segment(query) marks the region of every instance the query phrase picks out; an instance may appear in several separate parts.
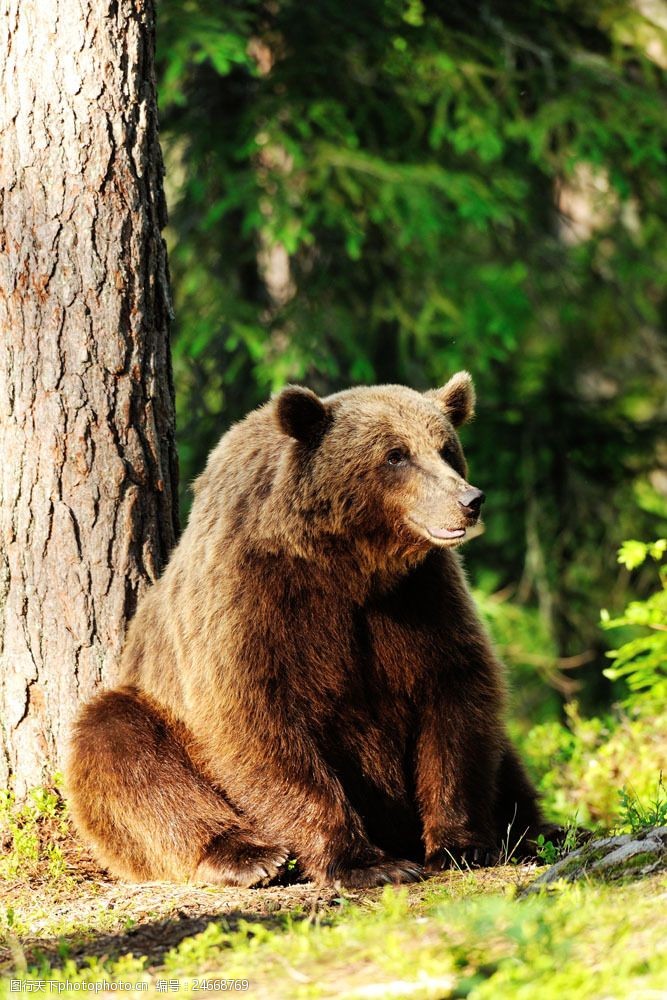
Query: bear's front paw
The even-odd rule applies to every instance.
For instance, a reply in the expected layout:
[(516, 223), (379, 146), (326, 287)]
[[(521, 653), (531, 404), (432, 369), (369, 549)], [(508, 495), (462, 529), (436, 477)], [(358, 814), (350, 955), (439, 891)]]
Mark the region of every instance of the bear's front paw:
[(421, 881), (424, 876), (423, 868), (415, 862), (385, 858), (384, 860), (371, 862), (355, 867), (336, 867), (330, 876), (330, 880), (337, 882), (348, 888), (367, 888), (381, 886), (387, 884), (411, 883)]
[(289, 849), (282, 847), (271, 847), (247, 840), (234, 833), (218, 835), (211, 841), (198, 865), (192, 880), (196, 882), (206, 882), (230, 886), (249, 887), (276, 875), (289, 857)]
[(442, 847), (435, 850), (427, 855), (425, 863), (425, 870), (427, 874), (434, 874), (452, 868), (491, 867), (499, 861), (499, 852), (497, 848), (481, 844), (468, 844), (463, 846)]

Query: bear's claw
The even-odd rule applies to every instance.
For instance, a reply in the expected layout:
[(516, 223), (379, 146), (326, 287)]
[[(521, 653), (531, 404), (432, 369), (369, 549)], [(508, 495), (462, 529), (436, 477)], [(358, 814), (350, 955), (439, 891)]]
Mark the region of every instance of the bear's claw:
[(276, 876), (289, 857), (289, 851), (282, 847), (271, 847), (239, 839), (238, 837), (221, 835), (215, 838), (206, 850), (197, 868), (192, 880), (196, 882), (206, 882), (230, 886), (249, 887), (262, 881)]
[(420, 881), (424, 878), (424, 871), (420, 865), (410, 861), (388, 859), (381, 862), (362, 867), (347, 868), (339, 869), (336, 873), (335, 881), (349, 888), (368, 888), (391, 884), (410, 883)]
[(425, 869), (428, 874), (433, 874), (451, 868), (491, 867), (498, 862), (498, 853), (497, 849), (479, 845), (470, 844), (461, 847), (441, 848), (432, 853), (426, 860)]

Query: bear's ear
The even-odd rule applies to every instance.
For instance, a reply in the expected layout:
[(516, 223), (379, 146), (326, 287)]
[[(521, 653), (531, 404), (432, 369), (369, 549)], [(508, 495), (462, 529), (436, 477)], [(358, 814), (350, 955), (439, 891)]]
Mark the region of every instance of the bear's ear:
[(451, 377), (449, 381), (440, 389), (428, 391), (425, 396), (435, 401), (456, 428), (471, 419), (474, 414), (475, 402), (475, 393), (471, 375), (466, 371), (460, 371)]
[(280, 392), (276, 400), (276, 411), (278, 423), (282, 431), (287, 435), (303, 443), (314, 444), (322, 437), (329, 423), (330, 417), (329, 410), (319, 397), (309, 389), (296, 386), (288, 386)]

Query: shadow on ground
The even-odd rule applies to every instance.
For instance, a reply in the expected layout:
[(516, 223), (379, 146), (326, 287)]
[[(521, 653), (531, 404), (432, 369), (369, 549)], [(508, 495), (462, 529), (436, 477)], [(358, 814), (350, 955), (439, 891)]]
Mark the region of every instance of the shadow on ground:
[(0, 943), (0, 976), (46, 965), (57, 969), (72, 959), (77, 965), (89, 959), (114, 959), (127, 955), (146, 957), (148, 969), (161, 963), (166, 953), (187, 938), (202, 932), (212, 922), (224, 921), (225, 927), (234, 931), (242, 920), (276, 930), (283, 924), (288, 913), (292, 920), (319, 918), (340, 903), (340, 891), (331, 887), (322, 887), (309, 883), (253, 889), (237, 889), (156, 883), (139, 885), (100, 880), (82, 885), (66, 894), (46, 890), (31, 890), (29, 900), (17, 898), (15, 914), (16, 930), (8, 933)]
[[(353, 891), (301, 882), (247, 889), (185, 884), (119, 882), (93, 865), (71, 869), (69, 879), (39, 884), (22, 882), (0, 885), (0, 906), (11, 919), (3, 921), (8, 931), (0, 942), (0, 976), (48, 966), (56, 970), (72, 960), (78, 967), (93, 959), (116, 959), (128, 955), (145, 959), (149, 971), (162, 964), (165, 955), (185, 939), (203, 932), (211, 922), (224, 921), (225, 928), (236, 929), (241, 921), (275, 930), (283, 926), (289, 913), (290, 920), (311, 919), (325, 920), (343, 900), (363, 905), (381, 897), (382, 889)], [(407, 887), (410, 898), (415, 902), (432, 891), (446, 889), (448, 895), (472, 895), (505, 890), (510, 883), (519, 892), (535, 874), (535, 865), (514, 865), (469, 871), (450, 870), (437, 877)]]

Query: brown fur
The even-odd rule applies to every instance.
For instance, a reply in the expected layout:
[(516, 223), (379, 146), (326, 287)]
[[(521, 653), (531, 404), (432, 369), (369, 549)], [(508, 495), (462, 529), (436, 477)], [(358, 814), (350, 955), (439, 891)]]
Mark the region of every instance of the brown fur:
[(474, 393), (467, 373), (459, 373), (441, 390), (423, 395), (399, 386), (352, 389), (321, 400), (307, 390), (290, 388), (230, 430), (220, 441), (198, 482), (190, 522), (163, 576), (143, 601), (130, 627), (123, 659), (123, 688), (101, 694), (82, 710), (75, 728), (68, 774), (77, 826), (95, 843), (100, 859), (121, 876), (139, 879), (200, 879), (246, 885), (275, 874), (291, 851), (308, 877), (360, 886), (412, 880), (466, 853), (469, 860), (495, 853), (510, 823), (514, 840), (537, 829), (540, 819), (533, 789), (509, 743), (503, 723), (503, 675), (474, 609), (454, 547), (460, 539), (437, 537), (475, 524), (477, 513), (459, 502), (470, 487), (455, 427), (471, 415)]

